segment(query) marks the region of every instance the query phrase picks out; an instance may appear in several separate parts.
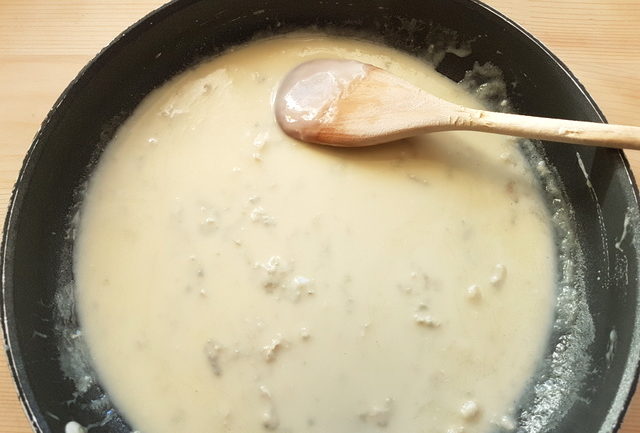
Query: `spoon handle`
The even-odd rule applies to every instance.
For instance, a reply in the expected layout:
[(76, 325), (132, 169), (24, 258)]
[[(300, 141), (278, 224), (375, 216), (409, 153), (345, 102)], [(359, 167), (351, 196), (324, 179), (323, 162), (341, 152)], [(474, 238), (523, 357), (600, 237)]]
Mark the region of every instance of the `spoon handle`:
[(461, 129), (509, 135), (520, 137), (594, 146), (640, 150), (640, 127), (608, 124), (538, 117), (494, 112), (464, 108), (459, 113), (459, 121), (454, 123)]

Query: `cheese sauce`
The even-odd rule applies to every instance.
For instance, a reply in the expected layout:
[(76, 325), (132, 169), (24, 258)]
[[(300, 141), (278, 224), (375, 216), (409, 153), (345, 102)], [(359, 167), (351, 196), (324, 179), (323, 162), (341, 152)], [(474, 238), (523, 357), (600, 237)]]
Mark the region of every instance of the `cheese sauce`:
[(150, 94), (120, 129), (103, 154), (88, 187), (82, 209), (74, 261), (79, 315), (96, 369), (112, 400), (135, 428), (146, 433), (252, 432), (331, 433), (400, 432), (404, 433), (485, 432), (497, 426), (513, 427), (512, 410), (541, 358), (553, 317), (556, 257), (551, 224), (536, 182), (512, 138), (469, 132), (439, 133), (372, 148), (339, 149), (303, 144), (284, 135), (275, 122), (272, 105), (280, 80), (298, 63), (316, 58), (349, 58), (379, 66), (444, 99), (479, 109), (480, 103), (423, 62), (389, 48), (360, 41), (309, 34), (294, 34), (241, 46), (181, 74)]

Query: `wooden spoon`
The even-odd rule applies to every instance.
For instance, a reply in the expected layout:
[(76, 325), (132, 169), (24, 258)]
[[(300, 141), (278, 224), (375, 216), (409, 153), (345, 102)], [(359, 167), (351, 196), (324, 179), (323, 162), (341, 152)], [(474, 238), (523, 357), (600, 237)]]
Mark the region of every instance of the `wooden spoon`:
[(373, 145), (430, 132), (453, 130), (471, 130), (553, 141), (617, 148), (640, 149), (640, 127), (615, 125), (508, 114), (467, 108), (442, 100), (379, 68), (352, 60), (330, 60), (326, 59), (306, 62), (293, 69), (285, 78), (278, 91), (275, 102), (275, 112), (277, 121), (286, 134), (303, 141), (336, 146), (352, 147)]

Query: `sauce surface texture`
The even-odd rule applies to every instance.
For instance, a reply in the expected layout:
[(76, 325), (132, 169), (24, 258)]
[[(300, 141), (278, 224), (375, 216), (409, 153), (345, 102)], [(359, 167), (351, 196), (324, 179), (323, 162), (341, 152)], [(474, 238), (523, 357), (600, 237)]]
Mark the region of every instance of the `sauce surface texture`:
[(256, 432), (324, 433), (389, 432), (406, 433), (485, 432), (497, 425), (509, 427), (511, 411), (535, 370), (548, 337), (555, 301), (556, 258), (551, 224), (536, 182), (512, 138), (468, 132), (439, 133), (372, 148), (339, 149), (303, 144), (283, 135), (275, 122), (272, 105), (280, 80), (299, 63), (316, 58), (350, 58), (384, 68), (444, 99), (479, 109), (480, 103), (423, 62), (391, 49), (365, 42), (311, 34), (295, 34), (242, 46), (184, 72), (150, 94), (120, 129), (106, 149), (90, 181), (81, 214), (74, 261), (79, 315), (95, 366), (112, 400), (137, 430), (147, 433)]

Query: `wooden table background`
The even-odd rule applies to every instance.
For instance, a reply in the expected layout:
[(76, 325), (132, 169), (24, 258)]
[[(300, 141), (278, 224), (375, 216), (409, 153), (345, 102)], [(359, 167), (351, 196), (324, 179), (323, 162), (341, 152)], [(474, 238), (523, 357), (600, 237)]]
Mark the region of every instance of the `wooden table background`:
[[(97, 52), (125, 28), (161, 4), (163, 0), (0, 0), (0, 216), (4, 217), (13, 184), (25, 153), (42, 120), (58, 96), (77, 73)], [(528, 29), (565, 62), (587, 88), (611, 122), (640, 126), (640, 0), (485, 0), (491, 5)], [(0, 433), (30, 433), (31, 428), (17, 399), (16, 390), (9, 372), (4, 352), (0, 350)], [(640, 433), (640, 393), (634, 400), (623, 424), (622, 433)], [(636, 177), (640, 179), (640, 152), (627, 152)]]

